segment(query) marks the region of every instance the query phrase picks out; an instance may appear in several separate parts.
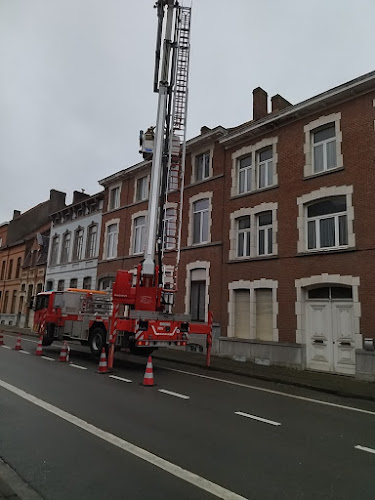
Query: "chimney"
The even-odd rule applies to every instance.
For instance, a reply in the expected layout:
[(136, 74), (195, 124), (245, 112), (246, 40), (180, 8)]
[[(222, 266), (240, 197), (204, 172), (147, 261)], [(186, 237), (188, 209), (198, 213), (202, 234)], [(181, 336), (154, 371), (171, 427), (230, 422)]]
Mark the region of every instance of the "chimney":
[(50, 198), (49, 198), (51, 202), (55, 202), (59, 209), (64, 207), (65, 205), (65, 203), (66, 193), (53, 189), (51, 189), (50, 192)]
[(201, 135), (202, 135), (212, 130), (210, 128), (206, 126), (202, 126), (200, 130)]
[(90, 195), (85, 193), (82, 191), (73, 191), (73, 198), (72, 203), (73, 205), (82, 201), (90, 197)]
[(258, 120), (264, 117), (268, 114), (267, 107), (267, 99), (268, 97), (267, 92), (265, 92), (262, 88), (258, 87), (257, 88), (253, 90), (253, 120)]
[(271, 98), (272, 108), (272, 113), (276, 112), (285, 108), (291, 105), (292, 104), (281, 96), (282, 95), (277, 94)]
[(21, 215), (21, 211), (17, 210), (13, 210), (13, 220), (20, 216)]

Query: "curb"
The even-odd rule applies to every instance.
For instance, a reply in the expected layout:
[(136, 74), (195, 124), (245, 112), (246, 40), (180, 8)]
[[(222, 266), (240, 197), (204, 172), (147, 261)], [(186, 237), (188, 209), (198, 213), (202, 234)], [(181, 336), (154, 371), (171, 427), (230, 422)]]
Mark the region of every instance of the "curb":
[(153, 358), (168, 361), (180, 365), (198, 367), (202, 369), (206, 369), (208, 373), (211, 370), (223, 373), (229, 373), (243, 376), (259, 380), (301, 388), (317, 391), (342, 397), (370, 401), (375, 401), (375, 395), (364, 395), (342, 389), (332, 389), (316, 384), (305, 382), (301, 382), (297, 380), (287, 380), (277, 376), (259, 374), (257, 373), (249, 373), (243, 370), (234, 368), (233, 369), (217, 366), (211, 366), (211, 368), (207, 368), (198, 362), (172, 359), (165, 356), (154, 355)]

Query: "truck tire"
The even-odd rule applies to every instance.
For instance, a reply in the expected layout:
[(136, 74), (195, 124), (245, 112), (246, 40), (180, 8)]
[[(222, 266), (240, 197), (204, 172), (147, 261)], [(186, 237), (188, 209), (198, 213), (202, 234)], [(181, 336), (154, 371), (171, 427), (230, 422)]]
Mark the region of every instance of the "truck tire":
[(106, 347), (106, 333), (103, 329), (99, 327), (94, 327), (96, 328), (93, 328), (89, 335), (88, 343), (92, 354), (95, 356), (99, 357), (103, 347), (107, 348)]
[(54, 332), (55, 326), (54, 324), (48, 323), (46, 326), (46, 330), (42, 338), (42, 345), (45, 346), (49, 346), (53, 343), (54, 339)]

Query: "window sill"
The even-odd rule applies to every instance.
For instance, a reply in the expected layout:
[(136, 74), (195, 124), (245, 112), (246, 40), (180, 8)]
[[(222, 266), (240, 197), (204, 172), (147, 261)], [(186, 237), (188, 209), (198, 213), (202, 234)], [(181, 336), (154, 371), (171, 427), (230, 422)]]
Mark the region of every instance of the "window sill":
[(324, 249), (306, 251), (297, 253), (296, 256), (299, 257), (312, 256), (321, 255), (332, 254), (350, 252), (356, 251), (358, 249), (355, 247), (348, 247), (346, 248), (338, 248), (323, 250)]
[(209, 247), (222, 245), (222, 242), (220, 241), (216, 242), (211, 242), (199, 244), (192, 245), (186, 246), (181, 248), (181, 251), (198, 249), (203, 248)]
[(212, 176), (202, 180), (198, 181), (191, 182), (190, 184), (185, 186), (185, 190), (186, 189), (199, 185), (224, 177), (224, 174), (220, 174), (218, 175)]
[(265, 255), (253, 257), (241, 258), (232, 259), (227, 261), (228, 264), (232, 264), (248, 262), (259, 261), (266, 260), (277, 259), (280, 257), (277, 255), (274, 254), (270, 255)]
[(255, 194), (261, 193), (267, 191), (273, 190), (278, 188), (280, 186), (277, 184), (275, 185), (270, 186), (263, 188), (254, 190), (244, 193), (233, 195), (229, 198), (231, 199), (235, 199)]
[(345, 169), (343, 165), (342, 167), (337, 167), (333, 169), (328, 170), (321, 172), (316, 173), (312, 173), (308, 175), (303, 177), (303, 180), (309, 180), (309, 179), (322, 176), (327, 175), (341, 171)]

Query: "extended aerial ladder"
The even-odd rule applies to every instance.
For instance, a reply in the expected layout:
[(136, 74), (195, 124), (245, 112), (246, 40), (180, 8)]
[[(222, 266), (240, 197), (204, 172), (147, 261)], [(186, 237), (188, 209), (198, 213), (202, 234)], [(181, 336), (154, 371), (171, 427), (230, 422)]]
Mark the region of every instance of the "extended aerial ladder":
[[(184, 346), (187, 342), (189, 334), (204, 334), (207, 339), (207, 366), (209, 366), (212, 340), (212, 314), (208, 313), (208, 323), (192, 323), (187, 315), (172, 314), (175, 294), (177, 290), (177, 274), (180, 257), (180, 249), (185, 156), (189, 58), (190, 44), (190, 28), (191, 8), (180, 6), (177, 0), (158, 0), (155, 5), (157, 10), (158, 24), (155, 58), (154, 91), (158, 93), (158, 101), (156, 127), (149, 129), (144, 135), (141, 130), (141, 146), (145, 158), (152, 158), (151, 178), (149, 194), (146, 241), (143, 262), (138, 265), (135, 285), (131, 271), (118, 270), (113, 288), (113, 311), (110, 324), (108, 367), (112, 369), (115, 346), (119, 345), (118, 338), (126, 336), (129, 343), (137, 347), (160, 347), (170, 345)], [(172, 271), (170, 277), (166, 271), (166, 261)]]

